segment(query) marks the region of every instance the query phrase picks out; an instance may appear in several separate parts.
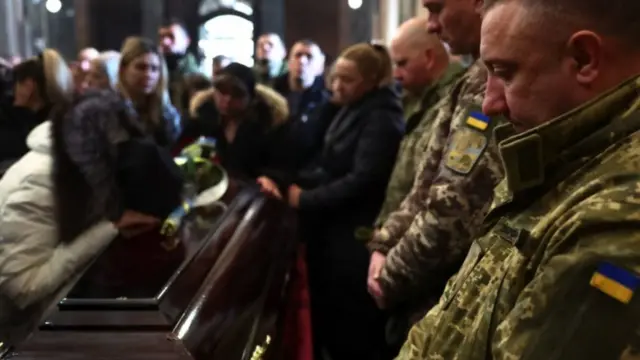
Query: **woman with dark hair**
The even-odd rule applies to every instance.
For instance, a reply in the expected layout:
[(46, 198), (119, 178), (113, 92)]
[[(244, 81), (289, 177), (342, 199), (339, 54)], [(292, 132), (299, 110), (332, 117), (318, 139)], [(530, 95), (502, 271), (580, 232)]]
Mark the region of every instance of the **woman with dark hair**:
[(190, 111), (191, 118), (187, 122), (179, 144), (187, 144), (201, 136), (216, 138), (216, 150), (221, 160), (222, 165), (233, 177), (253, 181), (259, 176), (268, 174), (279, 165), (275, 150), (280, 128), (288, 117), (288, 108), (286, 100), (272, 89), (257, 84), (253, 71), (240, 63), (232, 63), (223, 69), (214, 80), (213, 88), (196, 94), (191, 102)]
[(16, 161), (29, 150), (26, 143), (27, 134), (38, 125), (47, 120), (54, 105), (64, 100), (64, 94), (72, 87), (71, 76), (63, 59), (55, 50), (45, 49), (41, 55), (26, 60), (12, 68), (12, 74), (14, 83), (13, 100), (12, 104), (4, 104), (0, 110), (0, 163), (10, 163)]
[[(54, 154), (50, 121), (41, 122), (48, 117), (52, 108), (54, 112), (62, 113), (70, 106), (74, 93), (72, 74), (62, 59), (54, 50), (45, 50), (41, 56), (27, 60), (16, 69), (16, 103), (24, 106), (23, 114), (40, 114), (40, 117), (12, 119), (16, 121), (32, 121), (31, 126), (42, 122), (26, 136), (29, 126), (23, 124), (13, 135), (23, 134), (21, 139), (30, 151), (12, 166), (0, 181), (0, 343), (12, 344), (23, 338), (36, 326), (53, 299), (57, 298), (56, 294), (82, 266), (111, 240), (117, 232), (110, 222), (97, 223), (75, 242), (59, 240), (55, 215), (56, 211), (53, 180)], [(16, 151), (12, 156), (20, 157), (21, 153)]]
[[(155, 138), (168, 139), (163, 126), (153, 128), (153, 110), (141, 117), (131, 111), (130, 102), (120, 94), (112, 91), (90, 92), (74, 97), (74, 87), (69, 85), (66, 92), (57, 91), (51, 118), (32, 131), (27, 141), (31, 151), (12, 166), (0, 181), (0, 343), (13, 344), (20, 341), (37, 325), (48, 308), (66, 293), (90, 261), (118, 235), (129, 237), (154, 229), (180, 204), (183, 187), (182, 175), (167, 149), (159, 145)], [(56, 79), (64, 78), (59, 74), (46, 80), (46, 89), (57, 87)], [(133, 97), (142, 104), (149, 105), (138, 92)], [(68, 84), (72, 84), (72, 77), (66, 67)], [(145, 66), (138, 64), (138, 70)]]

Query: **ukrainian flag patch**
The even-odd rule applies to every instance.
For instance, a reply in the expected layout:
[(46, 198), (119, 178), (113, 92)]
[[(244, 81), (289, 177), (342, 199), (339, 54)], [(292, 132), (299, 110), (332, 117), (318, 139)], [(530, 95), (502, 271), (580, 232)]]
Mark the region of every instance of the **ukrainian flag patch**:
[(466, 121), (466, 124), (474, 128), (481, 130), (485, 130), (488, 128), (490, 121), (490, 117), (480, 112), (476, 111), (473, 111), (469, 113), (469, 114)]
[(591, 278), (590, 285), (598, 289), (602, 292), (619, 301), (627, 305), (631, 300), (635, 291), (640, 283), (640, 277), (630, 271), (614, 265), (610, 263), (601, 263), (596, 271)]

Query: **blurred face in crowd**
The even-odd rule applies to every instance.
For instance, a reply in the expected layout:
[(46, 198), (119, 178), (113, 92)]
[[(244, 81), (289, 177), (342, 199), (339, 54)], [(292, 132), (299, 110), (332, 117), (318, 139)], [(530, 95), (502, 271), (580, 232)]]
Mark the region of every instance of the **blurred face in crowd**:
[(286, 52), (283, 44), (281, 40), (277, 35), (273, 34), (266, 34), (259, 37), (257, 44), (256, 51), (256, 58), (259, 60), (277, 61), (285, 58)]
[(348, 104), (353, 103), (360, 99), (368, 92), (372, 90), (375, 86), (372, 82), (365, 79), (359, 70), (357, 64), (353, 61), (341, 57), (336, 61), (331, 78), (331, 88), (334, 97), (334, 101), (339, 104)]
[(288, 64), (290, 74), (304, 87), (308, 87), (312, 85), (316, 77), (322, 73), (324, 66), (324, 57), (318, 46), (312, 44), (296, 43), (290, 51)]
[(70, 68), (72, 75), (74, 84), (76, 91), (81, 92), (85, 90), (87, 86), (86, 77), (86, 72), (82, 71), (81, 66), (79, 62), (75, 62), (70, 64)]
[(14, 84), (14, 105), (22, 107), (28, 107), (32, 102), (37, 101), (38, 95), (38, 90), (36, 82), (32, 79), (28, 78)]
[(99, 52), (96, 49), (90, 48), (82, 50), (79, 54), (78, 59), (79, 66), (81, 71), (86, 73), (87, 72), (88, 72), (90, 67), (91, 61), (95, 59), (99, 56)]
[(247, 108), (249, 103), (249, 98), (246, 91), (235, 84), (234, 78), (223, 78), (215, 83), (214, 101), (217, 109), (221, 116), (230, 117), (240, 116)]
[(86, 76), (86, 83), (89, 88), (98, 89), (107, 89), (112, 88), (108, 77), (99, 61), (95, 60), (90, 63), (89, 71)]
[(212, 74), (214, 78), (228, 65), (231, 63), (231, 60), (227, 58), (223, 58), (218, 61), (213, 61)]
[[(600, 40), (594, 38), (595, 34), (584, 31), (573, 35), (568, 42), (563, 35), (550, 34), (543, 21), (529, 21), (526, 9), (516, 3), (511, 2), (496, 6), (486, 14), (482, 27), (482, 38), (480, 52), (481, 58), (488, 68), (489, 74), (482, 111), (489, 115), (505, 115), (511, 122), (517, 131), (525, 131), (550, 120), (584, 103), (596, 95), (597, 87), (594, 83), (599, 67), (594, 65), (581, 67), (579, 63), (584, 62), (588, 64), (598, 55)], [(593, 44), (587, 49), (587, 44)]]
[(128, 64), (122, 64), (121, 73), (121, 79), (123, 79), (124, 84), (128, 91), (133, 94), (143, 95), (147, 95), (155, 91), (158, 85), (161, 76), (162, 66), (160, 57), (154, 53), (146, 53), (135, 58)]
[(449, 45), (453, 55), (474, 54), (478, 54), (478, 46), (480, 39), (481, 14), (483, 1), (479, 0), (422, 0), (424, 7), (429, 10), (428, 28), (429, 32), (436, 34), (445, 42)]
[(404, 39), (398, 39), (392, 43), (390, 49), (391, 56), (394, 63), (394, 78), (402, 84), (403, 88), (412, 93), (418, 94), (421, 91), (429, 84), (430, 80), (428, 72), (430, 64), (433, 60), (432, 50), (424, 47), (419, 48), (411, 47), (409, 43)]
[(160, 46), (163, 54), (169, 55), (170, 54), (184, 54), (189, 46), (190, 42), (189, 36), (186, 32), (180, 25), (175, 24), (170, 26), (160, 28), (159, 32)]

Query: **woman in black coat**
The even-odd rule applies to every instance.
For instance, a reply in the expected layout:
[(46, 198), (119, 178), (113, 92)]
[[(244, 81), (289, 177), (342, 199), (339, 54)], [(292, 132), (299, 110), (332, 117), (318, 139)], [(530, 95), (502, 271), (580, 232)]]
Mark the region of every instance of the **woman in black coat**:
[(301, 235), (307, 246), (315, 351), (326, 350), (333, 360), (350, 359), (389, 359), (392, 354), (386, 354), (384, 331), (385, 318), (366, 290), (369, 255), (365, 245), (365, 240), (355, 236), (359, 228), (367, 228), (374, 221), (383, 201), (386, 187), (404, 131), (403, 113), (399, 95), (392, 87), (392, 63), (386, 48), (366, 44), (356, 44), (343, 52), (337, 62), (332, 79), (334, 102), (321, 110), (321, 116), (329, 116), (330, 123), (324, 138), (323, 148), (315, 163), (297, 174), (296, 184), (289, 187), (286, 197), (290, 205), (299, 209), (301, 217)]
[(261, 175), (276, 177), (273, 173), (274, 169), (285, 167), (278, 158), (280, 129), (288, 119), (288, 110), (286, 100), (276, 92), (264, 86), (257, 84), (252, 69), (238, 63), (232, 63), (223, 69), (217, 76), (213, 88), (197, 93), (190, 102), (190, 117), (186, 122), (176, 150), (181, 150), (183, 146), (191, 143), (202, 136), (215, 139), (216, 143), (216, 151), (222, 165), (232, 177), (238, 180), (253, 182)]

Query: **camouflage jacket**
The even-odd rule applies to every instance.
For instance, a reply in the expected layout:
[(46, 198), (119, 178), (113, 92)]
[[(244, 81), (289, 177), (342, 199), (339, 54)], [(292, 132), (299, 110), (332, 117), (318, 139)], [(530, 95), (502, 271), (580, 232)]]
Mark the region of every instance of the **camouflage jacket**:
[(432, 108), (443, 98), (447, 95), (452, 86), (463, 74), (465, 69), (459, 63), (451, 63), (439, 80), (425, 90), (415, 107), (405, 105), (406, 133), (400, 147), (397, 159), (386, 192), (386, 196), (381, 210), (375, 224), (376, 227), (381, 227), (391, 212), (397, 209), (411, 189), (416, 173), (417, 164), (420, 164), (425, 152), (428, 139), (433, 130), (433, 113)]
[(493, 128), (502, 122), (501, 118), (491, 119), (483, 115), (480, 110), (486, 82), (486, 69), (479, 63), (475, 63), (439, 106), (427, 150), (411, 191), (398, 210), (391, 214), (389, 218), (370, 245), (370, 249), (382, 251), (392, 248), (388, 253), (386, 263), (381, 274), (380, 283), (384, 291), (386, 304), (391, 308), (411, 298), (415, 305), (437, 299), (449, 277), (457, 270), (470, 246), (473, 232), (477, 228), (490, 205), (494, 188), (504, 175), (496, 146), (492, 140)]
[(509, 137), (498, 145), (506, 170), (506, 179), (497, 187), (494, 203), (484, 223), (485, 231), (474, 242), (461, 269), (449, 282), (438, 304), (411, 331), (398, 359), (496, 360), (509, 359), (529, 360), (578, 359), (585, 360), (620, 359), (622, 353), (640, 349), (640, 296), (632, 296), (640, 281), (640, 116), (640, 77), (625, 83), (592, 102), (535, 129)]

